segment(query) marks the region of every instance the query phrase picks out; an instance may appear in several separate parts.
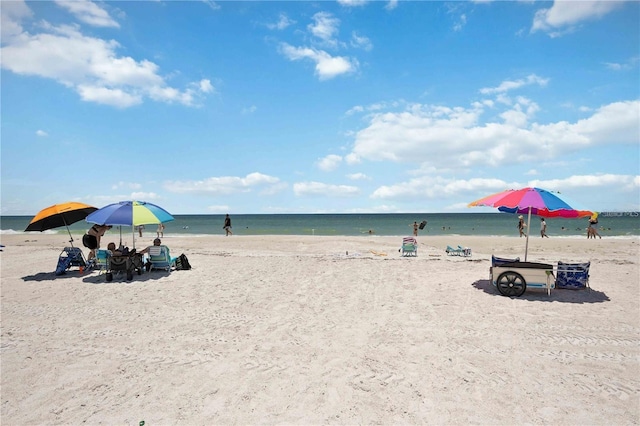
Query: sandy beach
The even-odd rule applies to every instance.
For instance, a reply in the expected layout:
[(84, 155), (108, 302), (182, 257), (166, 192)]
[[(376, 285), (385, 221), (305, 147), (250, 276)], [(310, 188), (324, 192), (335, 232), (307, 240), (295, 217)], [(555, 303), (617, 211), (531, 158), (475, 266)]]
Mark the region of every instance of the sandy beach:
[[(635, 425), (640, 423), (640, 239), (530, 238), (528, 260), (552, 263), (591, 261), (590, 291), (529, 290), (520, 298), (502, 297), (489, 281), (490, 255), (524, 257), (524, 239), (513, 237), (420, 237), (417, 258), (400, 257), (400, 237), (231, 236), (165, 237), (173, 257), (185, 252), (194, 268), (189, 271), (149, 272), (126, 282), (122, 276), (109, 283), (97, 272), (72, 271), (58, 278), (52, 274), (66, 239), (64, 233), (2, 235), (1, 270), (1, 421), (3, 425), (102, 424), (190, 425), (453, 424)], [(471, 247), (471, 258), (446, 256), (447, 244)], [(139, 249), (152, 242), (147, 238), (136, 243)]]

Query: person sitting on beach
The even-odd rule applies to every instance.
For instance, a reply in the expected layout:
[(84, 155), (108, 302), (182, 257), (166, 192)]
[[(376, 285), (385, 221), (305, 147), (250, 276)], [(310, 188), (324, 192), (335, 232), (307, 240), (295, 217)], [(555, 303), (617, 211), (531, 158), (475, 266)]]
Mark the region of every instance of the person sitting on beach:
[[(149, 255), (149, 252), (152, 247), (159, 247), (162, 245), (161, 240), (160, 238), (155, 238), (152, 246), (149, 246), (137, 253), (141, 256), (145, 254)], [(151, 267), (151, 263), (150, 259), (147, 259), (147, 261), (145, 264), (145, 268), (148, 272), (149, 271)]]
[(110, 225), (98, 225), (96, 224), (91, 227), (83, 237), (82, 240), (84, 246), (90, 249), (89, 255), (87, 259), (89, 261), (95, 258), (96, 253), (96, 249), (100, 248), (100, 242), (101, 238), (107, 231), (113, 227)]
[(160, 238), (156, 238), (153, 242), (153, 246), (149, 246), (137, 253), (141, 254), (145, 254), (148, 253), (151, 247), (156, 246), (161, 246), (161, 240)]

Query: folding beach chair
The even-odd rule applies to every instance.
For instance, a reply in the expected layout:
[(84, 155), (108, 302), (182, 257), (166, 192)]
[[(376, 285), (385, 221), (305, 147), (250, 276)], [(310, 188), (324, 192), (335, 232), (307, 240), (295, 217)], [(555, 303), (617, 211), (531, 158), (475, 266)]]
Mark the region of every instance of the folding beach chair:
[(556, 279), (556, 288), (565, 289), (583, 289), (588, 288), (590, 291), (589, 280), (589, 274), (590, 262), (582, 263), (566, 263), (559, 261), (557, 266)]
[(57, 266), (55, 271), (55, 275), (61, 275), (73, 267), (77, 267), (79, 269), (84, 269), (87, 265), (87, 263), (83, 253), (80, 248), (74, 247), (65, 247), (59, 256)]
[(175, 264), (176, 259), (170, 257), (170, 251), (168, 247), (163, 245), (159, 246), (153, 246), (149, 247), (148, 256), (149, 254), (148, 261), (150, 265), (150, 270), (157, 269), (161, 269), (166, 271), (170, 271)]
[(467, 247), (465, 247), (463, 248), (462, 246), (458, 245), (458, 250), (461, 256), (468, 257), (472, 256), (471, 255), (471, 249)]
[(447, 245), (446, 251), (447, 255), (454, 256), (459, 256), (460, 254), (460, 250)]
[(404, 237), (403, 240), (401, 250), (401, 255), (404, 256), (417, 256), (417, 251), (418, 247), (417, 240), (413, 237)]
[(93, 262), (93, 267), (98, 268), (99, 275), (106, 273), (109, 267), (109, 260), (111, 253), (107, 250), (96, 250), (96, 256)]

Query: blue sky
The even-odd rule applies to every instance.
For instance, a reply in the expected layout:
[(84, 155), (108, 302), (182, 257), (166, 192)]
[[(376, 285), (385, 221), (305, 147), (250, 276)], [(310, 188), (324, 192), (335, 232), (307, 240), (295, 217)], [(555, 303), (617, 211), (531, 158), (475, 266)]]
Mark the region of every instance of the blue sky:
[(74, 200), (100, 207), (115, 201), (135, 199), (157, 203), (174, 214), (241, 213), (471, 212), (491, 210), (466, 208), (470, 201), (506, 189), (532, 185), (559, 192), (582, 208), (600, 211), (640, 209), (640, 2), (608, 1), (505, 2), (353, 1), (331, 2), (134, 1), (130, 2), (51, 1), (41, 2), (2, 1), (1, 94), (1, 215), (30, 215), (51, 204)]

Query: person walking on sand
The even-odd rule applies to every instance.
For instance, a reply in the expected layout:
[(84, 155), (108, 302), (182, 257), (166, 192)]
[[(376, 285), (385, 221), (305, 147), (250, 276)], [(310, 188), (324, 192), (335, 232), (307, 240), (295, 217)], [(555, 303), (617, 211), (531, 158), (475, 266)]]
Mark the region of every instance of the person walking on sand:
[(541, 218), (541, 226), (540, 233), (542, 238), (549, 238), (547, 234), (546, 233), (547, 226), (546, 222), (544, 218)]
[(526, 238), (526, 234), (524, 231), (524, 227), (525, 229), (526, 225), (524, 222), (523, 216), (521, 215), (518, 217), (519, 221), (518, 225), (519, 235), (520, 237), (525, 236)]
[(163, 223), (159, 223), (158, 225), (157, 232), (157, 238), (165, 237), (164, 236), (164, 232), (165, 226)]
[(223, 227), (226, 233), (225, 236), (233, 235), (231, 228), (232, 228), (231, 221), (229, 214), (226, 214), (226, 215)]

